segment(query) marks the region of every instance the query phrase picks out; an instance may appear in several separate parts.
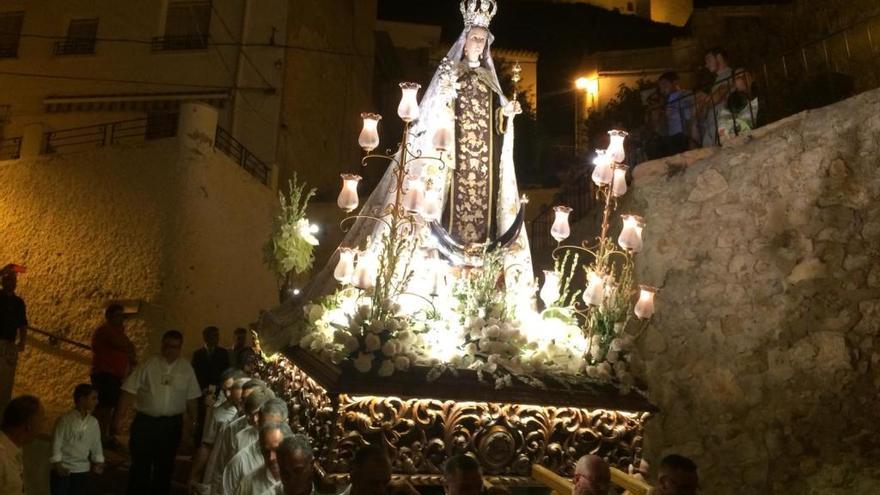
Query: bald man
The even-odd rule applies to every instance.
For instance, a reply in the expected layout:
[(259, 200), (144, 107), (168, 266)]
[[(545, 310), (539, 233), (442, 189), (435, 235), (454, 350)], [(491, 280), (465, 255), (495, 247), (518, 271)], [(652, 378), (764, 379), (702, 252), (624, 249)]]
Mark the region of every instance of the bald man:
[(572, 495), (608, 495), (609, 491), (611, 478), (609, 466), (603, 459), (595, 455), (585, 455), (578, 460), (575, 467), (575, 472), (572, 481), (573, 486)]

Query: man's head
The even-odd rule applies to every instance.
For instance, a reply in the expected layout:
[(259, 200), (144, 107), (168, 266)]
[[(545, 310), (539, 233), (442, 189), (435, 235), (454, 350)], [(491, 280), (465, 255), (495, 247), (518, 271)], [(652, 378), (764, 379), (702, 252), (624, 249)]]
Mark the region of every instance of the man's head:
[(276, 452), (281, 483), (285, 495), (307, 495), (312, 492), (313, 453), (307, 437), (300, 435), (294, 435), (283, 440)]
[(237, 349), (246, 345), (247, 337), (247, 329), (239, 327), (234, 330), (234, 345)]
[(350, 495), (385, 495), (391, 480), (391, 465), (386, 452), (381, 445), (372, 444), (360, 448), (355, 454), (352, 460), (350, 477), (351, 483)]
[(17, 273), (11, 270), (4, 273), (0, 279), (0, 283), (4, 292), (9, 293), (14, 293), (17, 286)]
[(575, 467), (575, 471), (572, 482), (573, 484), (573, 495), (606, 495), (609, 489), (611, 479), (609, 466), (603, 459), (595, 455), (585, 455), (578, 460)]
[(676, 72), (669, 71), (662, 74), (657, 81), (659, 91), (662, 95), (667, 96), (677, 90), (678, 90), (679, 81), (679, 77)]
[(219, 344), (220, 336), (219, 328), (215, 326), (209, 326), (204, 328), (202, 334), (205, 345), (210, 348), (216, 347)]
[(267, 423), (261, 427), (259, 437), (259, 446), (266, 466), (276, 480), (280, 478), (278, 462), (276, 451), (286, 436), (291, 436), (292, 433), (288, 425), (280, 423)]
[(723, 48), (715, 47), (707, 50), (704, 59), (706, 69), (715, 74), (728, 67), (728, 57), (726, 52)]
[(259, 379), (251, 379), (242, 384), (242, 396), (245, 400), (255, 389), (260, 388), (268, 388), (268, 385), (263, 381)]
[(42, 430), (45, 413), (39, 399), (30, 395), (24, 395), (11, 400), (7, 405), (3, 413), (1, 428), (14, 443), (20, 447), (32, 441)]
[(76, 408), (84, 411), (90, 413), (95, 409), (98, 400), (97, 396), (97, 392), (92, 385), (83, 383), (76, 386), (74, 389), (73, 397)]
[(235, 403), (241, 401), (241, 391), (245, 378), (244, 373), (237, 369), (233, 368), (228, 368), (221, 373), (220, 380), (220, 389), (224, 398), (229, 401)]
[(473, 65), (479, 64), (485, 51), (488, 41), (490, 35), (488, 29), (477, 26), (473, 26), (467, 32), (464, 50), (465, 59)]
[(480, 466), (477, 460), (470, 456), (462, 454), (451, 457), (447, 460), (444, 467), (444, 488), (446, 495), (479, 495), (483, 487), (483, 480)]
[(167, 362), (171, 363), (177, 360), (181, 354), (183, 339), (182, 333), (176, 330), (169, 330), (163, 335), (161, 343), (161, 354)]
[(693, 495), (697, 493), (699, 483), (696, 464), (689, 458), (676, 454), (672, 454), (667, 456), (661, 461), (658, 472), (656, 491), (657, 495)]
[(274, 394), (271, 390), (264, 388), (256, 388), (247, 397), (244, 402), (244, 408), (248, 423), (252, 426), (257, 426), (259, 422), (260, 410), (267, 401), (274, 398)]
[(125, 318), (124, 309), (122, 305), (113, 303), (109, 305), (105, 310), (105, 319), (108, 324), (115, 326), (119, 326), (123, 324)]
[(274, 423), (286, 423), (288, 419), (288, 406), (282, 399), (276, 398), (272, 398), (264, 403), (260, 409), (259, 418), (260, 425)]

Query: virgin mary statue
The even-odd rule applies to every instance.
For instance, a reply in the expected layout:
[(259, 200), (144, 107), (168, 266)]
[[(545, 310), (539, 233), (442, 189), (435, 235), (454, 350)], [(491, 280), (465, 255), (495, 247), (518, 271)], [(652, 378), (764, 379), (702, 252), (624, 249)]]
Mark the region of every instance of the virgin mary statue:
[[(407, 141), (408, 150), (419, 156), (441, 158), (411, 161), (408, 173), (411, 188), (416, 181), (425, 189), (425, 199), (434, 198), (442, 212), (426, 224), (421, 236), (426, 249), (412, 256), (439, 256), (455, 267), (479, 267), (484, 256), (494, 250), (504, 263), (504, 291), (519, 304), (534, 297), (534, 280), (527, 236), (522, 228), (524, 199), (519, 197), (513, 159), (514, 133), (513, 119), (521, 110), (518, 103), (503, 94), (491, 53), (494, 38), (488, 27), (497, 10), (496, 0), (466, 0), (461, 3), (464, 28), (435, 73), (420, 102), (418, 119), (412, 123)], [(361, 259), (379, 255), (385, 223), (373, 220), (387, 214), (388, 208), (395, 200), (397, 182), (394, 167), (389, 167), (379, 184), (364, 204), (359, 217), (345, 236), (341, 247), (359, 249)], [(308, 301), (332, 292), (336, 284), (333, 273), (340, 255), (338, 250), (302, 295)], [(454, 146), (437, 152), (436, 137), (441, 128), (454, 131)], [(398, 150), (396, 157), (400, 159), (403, 152)], [(410, 292), (419, 292), (413, 286)]]

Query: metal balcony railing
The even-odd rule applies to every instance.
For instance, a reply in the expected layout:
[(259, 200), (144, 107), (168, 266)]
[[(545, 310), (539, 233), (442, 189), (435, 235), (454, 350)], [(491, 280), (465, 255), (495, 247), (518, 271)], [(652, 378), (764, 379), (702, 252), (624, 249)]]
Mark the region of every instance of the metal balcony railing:
[(80, 127), (49, 132), (45, 133), (43, 152), (48, 154), (87, 150), (125, 142), (150, 140), (173, 137), (177, 134), (177, 115), (170, 113), (168, 117), (133, 119)]
[(92, 38), (71, 38), (65, 40), (56, 42), (54, 46), (54, 55), (95, 54), (96, 39)]
[(237, 140), (226, 130), (218, 126), (216, 130), (214, 145), (215, 149), (222, 151), (239, 164), (239, 165), (262, 183), (268, 186), (271, 167), (256, 157), (241, 143)]
[(194, 50), (205, 49), (208, 45), (208, 35), (192, 34), (190, 35), (167, 36), (161, 37), (153, 37), (151, 45), (152, 51), (171, 51)]
[(11, 160), (20, 158), (21, 145), (22, 137), (14, 137), (0, 140), (0, 160)]

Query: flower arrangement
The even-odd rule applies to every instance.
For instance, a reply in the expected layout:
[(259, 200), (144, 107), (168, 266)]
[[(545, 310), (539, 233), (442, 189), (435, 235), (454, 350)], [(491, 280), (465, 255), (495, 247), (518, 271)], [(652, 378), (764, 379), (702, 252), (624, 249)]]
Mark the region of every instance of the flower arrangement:
[(305, 215), (308, 203), (315, 193), (315, 189), (306, 190), (305, 184), (299, 183), (295, 174), (293, 179), (289, 183), (289, 188), (287, 196), (279, 191), (280, 212), (276, 218), (273, 233), (264, 248), (264, 258), (266, 262), (276, 273), (285, 286), (289, 282), (290, 274), (301, 274), (310, 269), (314, 260), (313, 248), (320, 243), (315, 236), (317, 232), (317, 226), (311, 224)]

